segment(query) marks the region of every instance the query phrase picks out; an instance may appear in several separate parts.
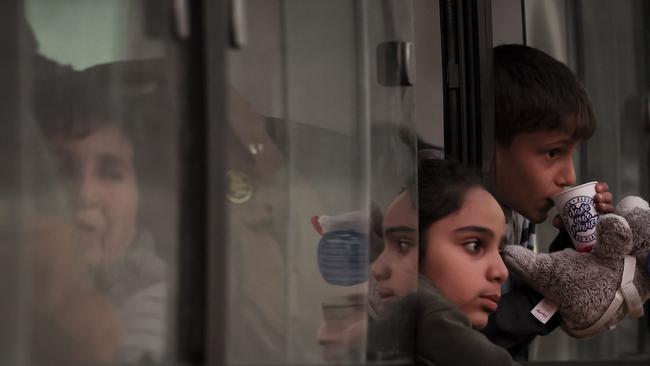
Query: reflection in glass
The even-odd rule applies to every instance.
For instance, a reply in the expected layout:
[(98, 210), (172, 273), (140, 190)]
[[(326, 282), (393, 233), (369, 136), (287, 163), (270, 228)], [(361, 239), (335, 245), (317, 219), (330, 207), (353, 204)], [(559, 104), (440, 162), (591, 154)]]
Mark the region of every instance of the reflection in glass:
[[(173, 354), (168, 340), (172, 338), (173, 326), (171, 319), (173, 260), (177, 237), (177, 116), (166, 71), (172, 60), (165, 57), (163, 47), (140, 48), (137, 59), (129, 48), (137, 43), (163, 46), (162, 39), (154, 40), (137, 28), (145, 22), (141, 7), (121, 1), (75, 3), (26, 1), (27, 20), (14, 31), (2, 32), (4, 38), (27, 34), (7, 41), (18, 45), (13, 49), (7, 48), (6, 60), (19, 61), (3, 67), (3, 73), (19, 75), (13, 83), (6, 83), (7, 92), (17, 98), (13, 106), (3, 106), (3, 113), (15, 112), (7, 132), (12, 143), (2, 145), (2, 155), (13, 156), (11, 161), (2, 161), (4, 176), (0, 200), (3, 253), (3, 266), (13, 283), (2, 283), (2, 288), (15, 295), (1, 307), (0, 312), (15, 320), (6, 322), (0, 343), (11, 350), (0, 355), (3, 364), (57, 364), (76, 365), (160, 363), (169, 361)], [(119, 26), (126, 18), (108, 16), (96, 24), (84, 22), (102, 17), (102, 11), (122, 14), (133, 21), (133, 28)], [(65, 29), (74, 29), (80, 42), (68, 42)], [(115, 48), (103, 48), (110, 37)], [(94, 52), (101, 48), (109, 52)], [(83, 9), (83, 17), (76, 12)]]
[[(157, 146), (164, 152), (157, 151), (151, 139), (151, 131), (161, 134), (171, 125), (167, 119), (173, 114), (163, 108), (170, 105), (162, 96), (154, 80), (136, 80), (144, 74), (140, 69), (156, 69), (156, 61), (140, 61), (103, 64), (78, 72), (70, 71), (53, 78), (44, 78), (43, 84), (37, 84), (36, 114), (52, 154), (56, 172), (65, 189), (67, 205), (71, 215), (73, 227), (72, 236), (76, 254), (82, 258), (85, 269), (98, 291), (110, 301), (120, 319), (119, 360), (128, 363), (135, 363), (145, 359), (160, 362), (165, 350), (166, 330), (167, 284), (165, 264), (158, 254), (155, 239), (147, 225), (147, 218), (142, 216), (141, 203), (146, 203), (147, 195), (143, 189), (155, 178), (160, 185), (163, 177), (150, 165), (153, 157), (163, 157), (166, 146)], [(159, 135), (156, 143), (168, 142)]]
[(368, 315), (378, 311), (369, 289), (369, 260), (374, 260), (382, 248), (381, 213), (414, 173), (414, 149), (405, 145), (399, 131), (404, 127), (413, 130), (413, 93), (407, 87), (398, 86), (389, 87), (378, 84), (377, 46), (398, 35), (406, 40), (412, 39), (411, 1), (370, 2), (285, 0), (251, 0), (246, 2), (247, 47), (229, 52), (228, 83), (229, 104), (227, 181), (231, 188), (228, 197), (229, 235), (228, 242), (228, 362), (235, 364), (314, 364), (331, 363), (360, 364), (367, 359)]

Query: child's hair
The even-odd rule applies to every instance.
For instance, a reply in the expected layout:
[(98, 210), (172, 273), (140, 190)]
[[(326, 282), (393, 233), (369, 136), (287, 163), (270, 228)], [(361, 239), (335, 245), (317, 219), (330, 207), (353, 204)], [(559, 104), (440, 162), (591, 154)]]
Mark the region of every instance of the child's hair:
[(158, 60), (144, 60), (119, 62), (97, 65), (82, 71), (69, 71), (43, 78), (36, 86), (35, 110), (38, 123), (47, 137), (59, 137), (82, 138), (99, 129), (110, 126), (118, 127), (129, 139), (134, 140), (144, 136), (149, 139), (143, 131), (154, 131), (170, 118), (169, 101), (164, 99), (160, 91), (160, 76), (155, 73), (162, 67)]
[(476, 173), (460, 163), (437, 159), (420, 159), (418, 173), (418, 203), (419, 261), (424, 260), (426, 253), (426, 240), (428, 228), (437, 221), (459, 210), (463, 203), (466, 193), (473, 188), (483, 187), (482, 181)]
[(560, 131), (570, 133), (576, 141), (590, 138), (595, 129), (596, 121), (590, 100), (582, 84), (567, 66), (541, 51), (527, 46), (526, 45), (501, 45), (494, 48), (495, 87), (495, 130), (497, 142), (503, 146), (509, 146), (515, 136), (522, 133), (532, 133), (546, 131)]
[(69, 71), (48, 75), (37, 81), (34, 103), (36, 120), (44, 136), (49, 139), (58, 137), (76, 139), (84, 138), (98, 130), (109, 127), (116, 127), (129, 141), (135, 150), (134, 161), (138, 178), (153, 177), (159, 161), (171, 161), (176, 154), (173, 143), (177, 139), (174, 128), (175, 112), (162, 86), (162, 63), (158, 60), (138, 60), (117, 62), (97, 65), (82, 71)]

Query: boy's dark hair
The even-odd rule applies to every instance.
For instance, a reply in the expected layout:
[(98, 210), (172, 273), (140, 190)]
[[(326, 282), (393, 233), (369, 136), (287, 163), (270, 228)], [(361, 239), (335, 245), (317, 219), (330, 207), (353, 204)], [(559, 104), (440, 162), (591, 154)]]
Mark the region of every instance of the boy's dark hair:
[(567, 66), (541, 51), (527, 46), (526, 45), (501, 45), (494, 48), (495, 89), (495, 130), (497, 143), (503, 146), (509, 146), (515, 136), (522, 133), (532, 133), (546, 131), (560, 131), (570, 133), (576, 141), (590, 138), (595, 129), (596, 121), (590, 100), (582, 84)]
[(37, 122), (44, 136), (49, 139), (57, 137), (81, 139), (102, 128), (114, 127), (121, 131), (134, 147), (134, 161), (138, 178), (154, 177), (153, 171), (160, 161), (171, 162), (175, 155), (174, 143), (176, 139), (174, 127), (175, 113), (169, 97), (162, 86), (162, 61), (151, 60), (123, 61), (97, 65), (81, 71), (67, 71), (56, 74), (47, 75), (36, 81), (34, 107)]
[(459, 210), (462, 205), (467, 192), (473, 188), (483, 187), (481, 178), (473, 171), (464, 165), (451, 161), (436, 159), (420, 159), (418, 171), (418, 208), (419, 260), (423, 261), (426, 256), (426, 242), (427, 232), (430, 226), (437, 221)]
[(139, 60), (137, 61), (126, 61), (97, 65), (81, 71), (69, 71), (50, 76), (37, 81), (36, 88), (35, 111), (38, 122), (45, 136), (50, 138), (57, 136), (73, 138), (82, 138), (99, 129), (110, 126), (118, 127), (131, 141), (142, 138), (151, 139), (144, 131), (154, 132), (169, 120), (171, 111), (169, 107), (170, 101), (165, 99), (160, 90), (162, 63), (157, 60)]

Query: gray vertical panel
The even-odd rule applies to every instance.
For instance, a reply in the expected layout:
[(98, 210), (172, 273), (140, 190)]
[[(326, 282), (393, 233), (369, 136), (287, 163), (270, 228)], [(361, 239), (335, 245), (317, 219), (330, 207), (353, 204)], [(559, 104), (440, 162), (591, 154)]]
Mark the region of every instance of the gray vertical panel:
[(281, 0), (247, 0), (243, 3), (245, 7), (246, 45), (242, 50), (232, 50), (227, 54), (229, 83), (235, 91), (245, 97), (252, 109), (265, 116), (281, 118), (285, 117), (284, 113), (283, 86), (284, 77), (282, 73), (284, 57), (283, 56), (282, 32)]
[(522, 0), (492, 0), (492, 36), (494, 45), (505, 44), (522, 44), (525, 42), (524, 37), (524, 21), (522, 18)]
[(206, 194), (207, 202), (206, 218), (207, 226), (207, 268), (206, 273), (207, 277), (205, 291), (207, 291), (206, 359), (208, 366), (226, 365), (226, 313), (228, 276), (227, 265), (228, 253), (225, 202), (226, 185), (224, 179), (226, 156), (227, 152), (225, 146), (228, 112), (226, 105), (227, 97), (226, 62), (225, 58), (227, 21), (226, 1), (207, 0), (202, 3), (205, 16), (205, 63), (203, 72), (206, 77), (207, 86), (206, 91), (205, 118), (202, 122), (206, 124), (208, 146), (206, 150), (207, 156), (207, 174), (208, 186)]
[(413, 4), (415, 48), (416, 66), (415, 99), (415, 120), (417, 133), (425, 141), (440, 147), (444, 146), (444, 123), (442, 94), (443, 80), (442, 70), (441, 39), (439, 7), (436, 1), (426, 0), (415, 0)]
[[(284, 0), (283, 5), (284, 76), (285, 109), (288, 126), (287, 153), (288, 180), (287, 195), (288, 211), (286, 251), (286, 278), (287, 362), (291, 364), (317, 364), (323, 362), (321, 356), (322, 349), (316, 338), (319, 327), (323, 321), (321, 310), (322, 303), (329, 298), (355, 289), (328, 285), (316, 269), (315, 250), (319, 239), (311, 226), (305, 224), (309, 215), (333, 214), (365, 208), (363, 172), (366, 167), (363, 162), (364, 134), (363, 103), (360, 99), (363, 75), (360, 65), (359, 27), (363, 26), (355, 8), (357, 2), (342, 0)], [(326, 190), (319, 190), (316, 196), (309, 195), (307, 182), (312, 182), (326, 179)], [(305, 165), (320, 167), (317, 175), (303, 175)], [(313, 130), (310, 136), (301, 134), (301, 126)], [(338, 136), (336, 140), (328, 138)]]
[(286, 82), (288, 106), (287, 115), (292, 120), (327, 128), (349, 135), (353, 132), (358, 104), (356, 91), (357, 71), (355, 40), (355, 20), (353, 16), (353, 5), (350, 1), (332, 0), (324, 1), (286, 0), (285, 5), (285, 22)]
[(547, 53), (575, 70), (574, 60), (571, 59), (570, 48), (574, 46), (571, 42), (572, 30), (574, 26), (573, 20), (567, 10), (570, 3), (565, 0), (525, 0), (525, 10), (526, 44), (532, 47), (537, 48)]

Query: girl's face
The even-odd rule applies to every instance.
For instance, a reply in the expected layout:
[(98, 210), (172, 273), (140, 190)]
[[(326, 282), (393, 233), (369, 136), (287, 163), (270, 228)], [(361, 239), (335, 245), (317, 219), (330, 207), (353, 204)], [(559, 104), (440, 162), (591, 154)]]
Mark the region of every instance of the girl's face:
[(79, 243), (83, 245), (83, 255), (91, 265), (110, 262), (122, 256), (135, 236), (139, 198), (138, 186), (134, 166), (134, 153), (132, 144), (117, 127), (109, 126), (91, 132), (86, 136), (78, 138), (68, 137), (55, 138), (51, 141), (57, 161), (57, 168), (69, 191), (70, 200), (76, 225), (75, 233)]
[(501, 285), (507, 277), (508, 273), (499, 253), (499, 247), (504, 242), (505, 218), (501, 208), (491, 194), (481, 188), (473, 188), (466, 193), (461, 209), (433, 223), (426, 232), (426, 258), (422, 261), (420, 270), (440, 291), (448, 299), (462, 310), (469, 318), (473, 327), (479, 329), (485, 327), (490, 313), (495, 311), (500, 297)]
[(393, 302), (416, 290), (417, 286), (418, 266), (417, 229), (417, 212), (411, 202), (409, 193), (405, 191), (398, 195), (385, 212), (383, 223), (384, 249), (381, 254), (372, 265), (371, 272), (377, 284), (377, 291), (383, 302)]

